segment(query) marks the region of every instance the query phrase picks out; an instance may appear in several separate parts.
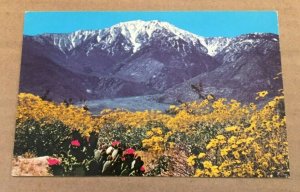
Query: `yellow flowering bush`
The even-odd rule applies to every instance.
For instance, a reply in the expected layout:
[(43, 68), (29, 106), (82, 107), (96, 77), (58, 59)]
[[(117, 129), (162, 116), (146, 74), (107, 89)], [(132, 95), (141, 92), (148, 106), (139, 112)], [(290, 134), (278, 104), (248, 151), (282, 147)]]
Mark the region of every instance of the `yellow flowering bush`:
[(103, 110), (100, 114), (95, 120), (96, 125), (95, 126), (99, 129), (106, 126), (113, 127), (123, 126), (129, 129), (132, 128), (142, 128), (144, 127), (151, 122), (159, 122), (163, 124), (166, 124), (170, 117), (169, 115), (164, 114), (160, 111), (141, 111), (133, 112), (121, 109), (112, 110), (106, 109), (108, 110)]
[(50, 124), (59, 121), (69, 127), (69, 128), (78, 130), (83, 134), (87, 135), (94, 130), (95, 125), (90, 113), (82, 108), (77, 107), (72, 105), (67, 106), (63, 103), (59, 104), (56, 104), (52, 102), (42, 100), (41, 98), (32, 94), (24, 93), (20, 93), (18, 97), (17, 120), (17, 124), (21, 124), (27, 120), (31, 119), (45, 123)]
[(209, 141), (204, 152), (205, 156), (199, 154), (198, 158), (194, 160), (198, 162), (195, 176), (208, 177), (216, 177), (220, 176), (225, 177), (287, 177), (289, 174), (288, 158), (285, 116), (281, 114), (279, 108), (283, 101), (283, 97), (276, 97), (259, 110), (253, 111), (250, 118), (238, 126), (234, 125), (225, 127), (221, 135), (217, 135)]
[(255, 107), (253, 103), (251, 106), (244, 105), (246, 106), (241, 106), (241, 104), (235, 100), (231, 100), (228, 102), (225, 98), (221, 98), (215, 101), (206, 99), (202, 101), (198, 101), (187, 103), (182, 104), (179, 108), (177, 114), (167, 122), (167, 127), (172, 129), (181, 131), (185, 131), (194, 126), (199, 127), (197, 124), (203, 126), (203, 125), (212, 126), (238, 124), (244, 121), (245, 118), (249, 118), (250, 113)]
[(167, 143), (169, 144), (168, 147), (173, 148), (174, 148), (175, 143), (173, 142), (168, 142), (169, 137), (172, 135), (172, 132), (167, 130), (168, 129), (163, 129), (159, 127), (155, 127), (150, 130), (146, 132), (147, 136), (142, 142), (144, 148), (156, 154), (160, 154), (165, 150)]
[[(37, 96), (25, 93), (20, 93), (18, 99), (19, 104), (17, 114), (16, 144), (18, 153), (27, 152), (24, 148), (36, 151), (36, 140), (30, 141), (27, 133), (31, 133), (39, 138), (38, 143), (42, 142), (44, 136), (58, 133), (62, 135), (69, 134), (68, 130), (78, 130), (82, 136), (88, 137), (91, 132), (97, 132), (99, 136), (99, 143), (107, 143), (114, 140), (118, 140), (139, 150), (147, 151), (157, 155), (158, 159), (168, 150), (183, 150), (186, 155), (183, 161), (195, 171), (188, 173), (198, 177), (287, 177), (289, 173), (286, 128), (283, 100), (283, 96), (278, 96), (263, 106), (257, 106), (253, 103), (243, 105), (235, 100), (218, 99), (212, 96), (200, 101), (187, 102), (177, 106), (171, 105), (166, 112), (152, 110), (138, 111), (134, 112), (122, 109), (106, 109), (101, 111), (98, 116), (94, 116), (88, 111), (73, 105), (58, 104), (43, 100)], [(268, 91), (257, 92), (257, 99), (267, 98)], [(39, 146), (50, 148), (57, 138), (52, 137), (51, 142)], [(56, 150), (62, 150), (59, 146)], [(51, 153), (48, 149), (44, 151)]]

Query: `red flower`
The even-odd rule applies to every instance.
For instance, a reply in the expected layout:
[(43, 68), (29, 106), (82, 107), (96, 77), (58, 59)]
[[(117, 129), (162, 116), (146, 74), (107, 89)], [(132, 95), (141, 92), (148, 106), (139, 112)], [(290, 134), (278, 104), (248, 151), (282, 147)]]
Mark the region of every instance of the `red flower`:
[(114, 147), (119, 145), (121, 142), (116, 140), (114, 141), (113, 141), (111, 145)]
[(77, 140), (73, 140), (72, 142), (71, 140), (71, 145), (74, 146), (79, 147), (80, 146), (80, 142)]
[(61, 163), (59, 159), (53, 158), (48, 158), (47, 161), (49, 166), (59, 165)]
[(131, 154), (134, 155), (135, 151), (133, 148), (129, 148), (125, 150), (125, 156), (126, 154), (131, 155)]
[(143, 166), (141, 166), (140, 169), (141, 172), (145, 172), (145, 167)]

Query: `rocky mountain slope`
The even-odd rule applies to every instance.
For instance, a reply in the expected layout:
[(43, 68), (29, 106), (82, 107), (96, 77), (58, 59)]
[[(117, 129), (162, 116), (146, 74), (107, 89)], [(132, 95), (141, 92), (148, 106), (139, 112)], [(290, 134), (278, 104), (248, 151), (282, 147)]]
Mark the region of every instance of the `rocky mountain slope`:
[(177, 85), (165, 91), (165, 95), (160, 98), (164, 102), (174, 103), (179, 100), (182, 101), (186, 101), (198, 99), (198, 94), (190, 87), (193, 85), (202, 84), (204, 90), (203, 94), (212, 94), (217, 97), (233, 98), (245, 102), (250, 102), (254, 101), (256, 92), (268, 89), (269, 93), (268, 97), (273, 97), (274, 95), (278, 95), (278, 90), (282, 88), (282, 79), (280, 74), (281, 70), (278, 36), (273, 34), (247, 34), (232, 39), (228, 46), (225, 48), (215, 56), (216, 60), (222, 64), (219, 67), (212, 71), (203, 73), (187, 81)]

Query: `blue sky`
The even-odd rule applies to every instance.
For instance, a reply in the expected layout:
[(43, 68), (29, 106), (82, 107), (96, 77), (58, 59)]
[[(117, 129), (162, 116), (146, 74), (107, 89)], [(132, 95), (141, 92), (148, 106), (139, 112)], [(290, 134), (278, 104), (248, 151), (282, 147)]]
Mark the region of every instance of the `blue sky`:
[(175, 12), (171, 11), (167, 12), (110, 12), (105, 12), (26, 12), (24, 24), (24, 34), (29, 35), (35, 35), (45, 33), (64, 33), (71, 32), (82, 29), (85, 30), (102, 29), (111, 26), (120, 22), (135, 20), (158, 20), (168, 22), (178, 27), (196, 34), (207, 37), (224, 36), (229, 37), (233, 37), (241, 34), (257, 32), (266, 32), (278, 34), (278, 29), (277, 12), (273, 11), (233, 11), (235, 12), (223, 11), (181, 11)]

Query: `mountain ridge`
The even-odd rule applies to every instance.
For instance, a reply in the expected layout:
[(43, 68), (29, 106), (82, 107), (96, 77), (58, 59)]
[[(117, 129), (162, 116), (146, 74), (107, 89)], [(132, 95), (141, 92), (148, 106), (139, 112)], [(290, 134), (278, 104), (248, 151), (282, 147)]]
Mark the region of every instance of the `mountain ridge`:
[[(269, 33), (259, 33), (245, 34), (235, 37), (202, 37), (181, 29), (169, 23), (157, 21), (131, 21), (117, 24), (101, 30), (79, 30), (72, 33), (58, 34), (48, 34), (33, 36), (24, 36), (22, 55), (22, 69), (25, 62), (34, 66), (30, 73), (38, 73), (43, 59), (52, 61), (50, 63), (57, 65), (72, 73), (71, 77), (77, 79), (89, 79), (89, 91), (83, 94), (73, 91), (75, 100), (81, 97), (88, 100), (93, 99), (139, 96), (150, 94), (162, 94), (161, 98), (157, 98), (158, 102), (175, 103), (184, 96), (189, 100), (198, 98), (187, 83), (191, 82), (196, 83), (203, 82), (205, 93), (210, 91), (218, 96), (232, 97), (236, 95), (238, 99), (247, 102), (252, 100), (246, 94), (236, 94), (232, 89), (237, 90), (242, 89), (247, 91), (247, 80), (260, 79), (261, 82), (249, 83), (249, 88), (252, 92), (259, 91), (263, 88), (270, 89), (282, 87), (282, 83), (272, 84), (272, 86), (267, 86), (271, 76), (276, 74), (281, 70), (280, 61), (279, 40), (278, 35)], [(72, 88), (63, 89), (61, 93), (56, 93), (51, 96), (58, 102), (65, 95), (70, 96), (69, 90), (76, 90), (75, 86), (66, 77), (65, 82), (59, 82), (63, 86)], [(38, 80), (42, 86), (47, 84), (57, 88), (54, 81), (45, 74)], [(32, 88), (29, 81), (20, 85), (20, 91), (29, 91), (39, 95), (41, 91), (37, 92)], [(22, 76), (30, 76), (29, 71), (21, 70)], [(234, 66), (242, 68), (244, 70), (232, 70)], [(272, 69), (265, 68), (263, 63), (267, 63)], [(247, 78), (239, 78), (243, 76), (251, 76)], [(250, 73), (254, 69), (259, 70)], [(265, 74), (268, 78), (263, 78)], [(265, 71), (260, 72), (261, 68)]]
[[(219, 38), (231, 39), (228, 37), (207, 37), (201, 36), (179, 28), (167, 22), (155, 20), (148, 21), (136, 20), (133, 21), (123, 22), (119, 23), (107, 28), (96, 30), (77, 30), (73, 32), (67, 33), (45, 33), (37, 35), (23, 35), (29, 37), (39, 37), (44, 36), (49, 37), (53, 36), (53, 44), (55, 45), (60, 44), (56, 42), (58, 41), (57, 36), (65, 36), (70, 42), (62, 41), (62, 43), (69, 43), (73, 46), (68, 46), (68, 51), (76, 47), (76, 43), (82, 42), (77, 40), (81, 38), (82, 36), (85, 40), (89, 38), (94, 35), (98, 35), (97, 36), (98, 43), (102, 35), (108, 32), (112, 32), (114, 30), (120, 30), (123, 35), (128, 32), (131, 43), (136, 43), (137, 38), (140, 34), (132, 33), (135, 35), (131, 35), (130, 30), (136, 30), (140, 33), (146, 33), (150, 38), (154, 31), (154, 30), (159, 28), (162, 29), (166, 29), (170, 31), (175, 35), (186, 40), (191, 41), (195, 43), (199, 40), (201, 44), (206, 45), (208, 49), (213, 49), (215, 46), (210, 47), (210, 43), (205, 40), (208, 39)], [(132, 53), (135, 53), (138, 48), (134, 48), (135, 51)]]

